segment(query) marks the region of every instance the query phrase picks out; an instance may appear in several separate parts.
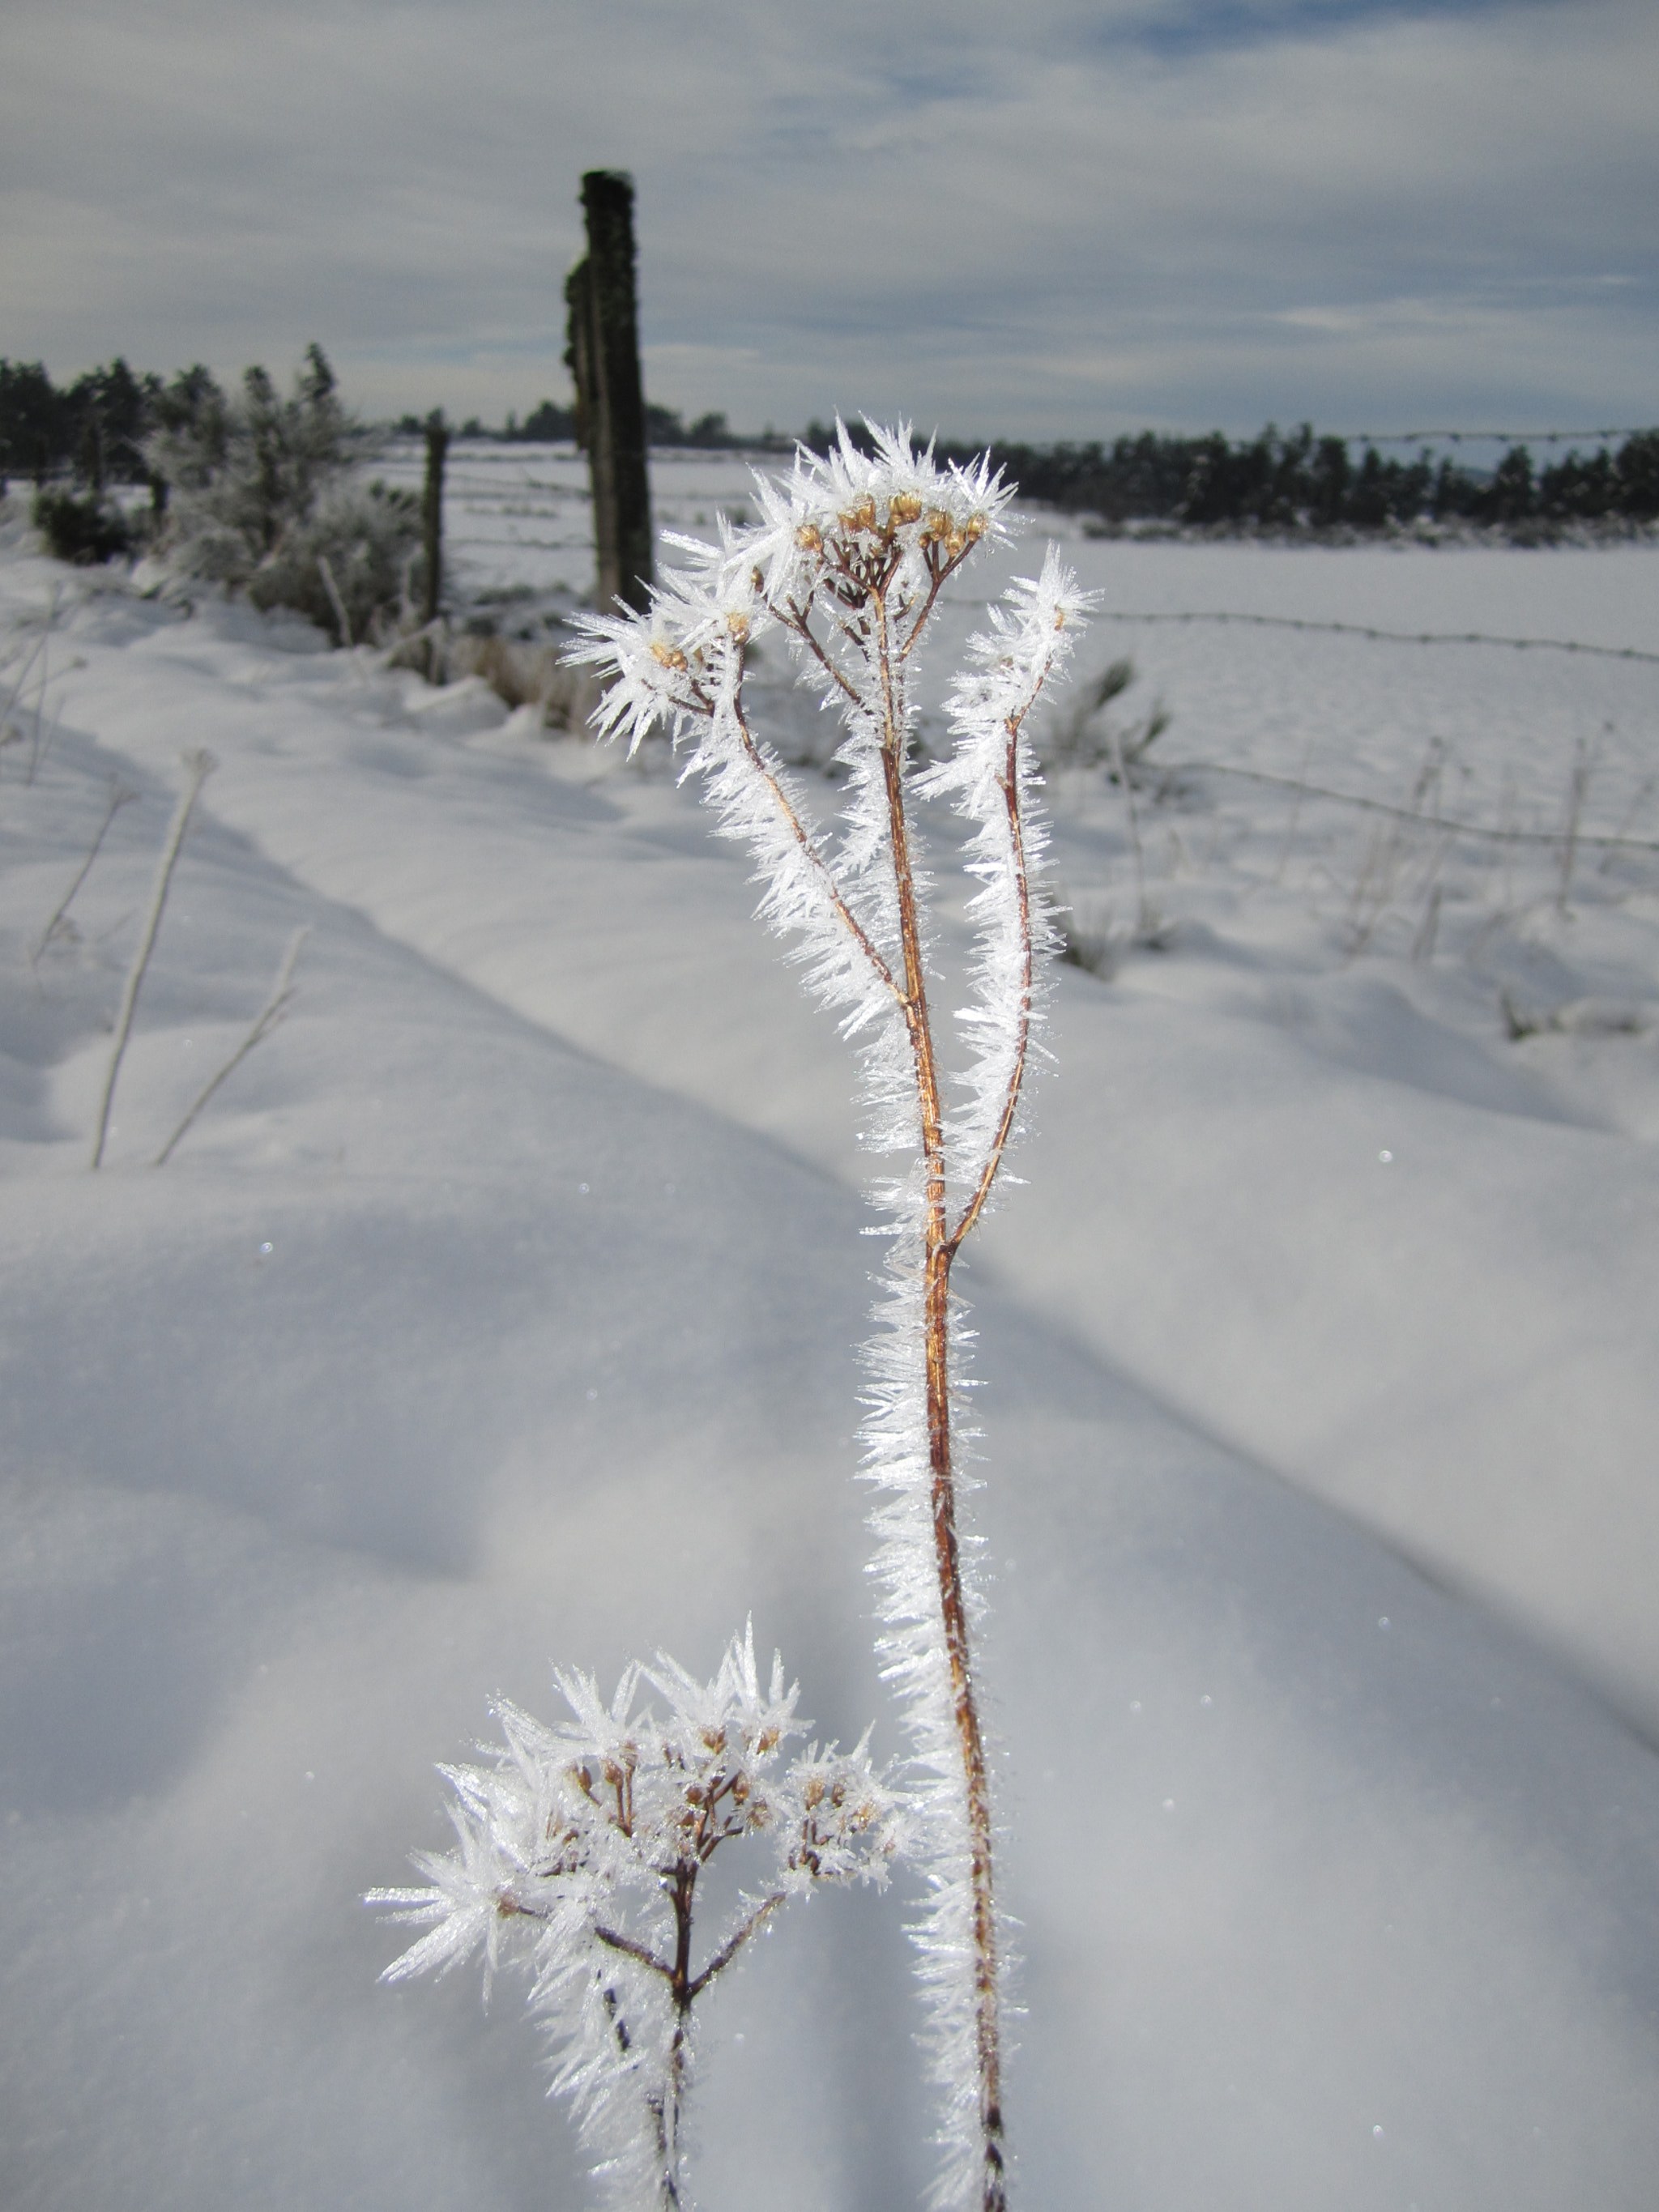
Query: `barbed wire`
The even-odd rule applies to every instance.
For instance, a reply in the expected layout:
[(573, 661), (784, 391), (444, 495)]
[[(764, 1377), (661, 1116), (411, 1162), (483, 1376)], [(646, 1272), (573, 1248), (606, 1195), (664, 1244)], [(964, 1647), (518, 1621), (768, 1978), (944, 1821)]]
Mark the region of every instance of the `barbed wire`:
[(1107, 610), (1096, 612), (1091, 619), (1123, 623), (1196, 623), (1236, 624), (1352, 635), (1374, 641), (1419, 644), (1483, 645), (1519, 650), (1546, 650), (1659, 665), (1659, 652), (1630, 647), (1617, 647), (1571, 640), (1516, 637), (1482, 633), (1407, 633), (1350, 623), (1226, 611), (1137, 611)]
[(1220, 775), (1289, 791), (1302, 797), (1321, 799), (1462, 838), (1502, 844), (1559, 845), (1567, 841), (1598, 849), (1659, 853), (1659, 841), (1634, 837), (1621, 833), (1587, 830), (1572, 824), (1553, 831), (1511, 826), (1498, 829), (1308, 782), (1304, 779), (1213, 761), (1191, 760), (1146, 763), (1144, 773), (1170, 780), (1184, 774)]

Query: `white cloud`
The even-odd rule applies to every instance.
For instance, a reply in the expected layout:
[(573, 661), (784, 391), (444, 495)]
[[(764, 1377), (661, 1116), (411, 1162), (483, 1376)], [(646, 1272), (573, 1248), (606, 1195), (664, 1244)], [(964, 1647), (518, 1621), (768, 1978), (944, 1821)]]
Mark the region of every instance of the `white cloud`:
[[(0, 190), (0, 349), (69, 372), (121, 349), (139, 364), (286, 362), (314, 335), (337, 356), (362, 404), (495, 413), (563, 389), (562, 276), (580, 249), (578, 176), (591, 165), (629, 166), (639, 181), (642, 311), (653, 397), (758, 424), (869, 406), (983, 433), (1098, 434), (1146, 420), (1250, 427), (1267, 416), (1387, 418), (1468, 406), (1651, 413), (1658, 162), (1649, 108), (1659, 68), (1659, 18), (1631, 0), (1494, 9), (1027, 5), (855, 1), (832, 11), (623, 0), (600, 11), (565, 0), (225, 9), (166, 0), (137, 15), (103, 0), (13, 0), (0, 111), (8, 179)], [(1389, 303), (1426, 303), (1415, 331)]]

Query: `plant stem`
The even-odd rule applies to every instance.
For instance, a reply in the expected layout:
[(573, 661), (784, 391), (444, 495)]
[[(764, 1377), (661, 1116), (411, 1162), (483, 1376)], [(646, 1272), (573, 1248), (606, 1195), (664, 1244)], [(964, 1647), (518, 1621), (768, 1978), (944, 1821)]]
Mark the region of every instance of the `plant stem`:
[(36, 965), (67, 915), (68, 909), (94, 863), (105, 837), (118, 810), (137, 799), (137, 792), (113, 781), (106, 810), (88, 853), (65, 894), (47, 922), (30, 955), (31, 966)]
[(189, 780), (175, 809), (163, 850), (139, 946), (125, 981), (117, 1018), (112, 1048), (100, 1104), (90, 1166), (94, 1170), (100, 1167), (116, 1081), (130, 1033), (139, 992), (159, 928), (174, 866), (202, 785), (217, 764), (213, 754), (204, 749), (183, 757)]
[(157, 1167), (164, 1166), (176, 1146), (222, 1085), (260, 1041), (282, 1020), (293, 995), (292, 977), (300, 951), (310, 929), (308, 924), (295, 931), (289, 942), (269, 997), (234, 1054), (210, 1079), (184, 1116), (154, 1162)]
[(318, 568), (340, 632), (340, 645), (349, 650), (353, 644), (349, 617), (327, 556), (319, 554)]
[(992, 1829), (988, 1771), (973, 1677), (970, 1636), (957, 1534), (950, 1413), (949, 1334), (950, 1273), (959, 1240), (949, 1235), (943, 1125), (904, 799), (904, 726), (896, 709), (886, 605), (879, 589), (873, 595), (884, 716), (882, 747), (904, 969), (903, 1006), (915, 1066), (925, 1168), (923, 1298), (926, 1395), (934, 1557), (954, 1721), (963, 1767), (969, 1852), (983, 2212), (1004, 2212), (1006, 2204), (1000, 2087), (1000, 2046)]

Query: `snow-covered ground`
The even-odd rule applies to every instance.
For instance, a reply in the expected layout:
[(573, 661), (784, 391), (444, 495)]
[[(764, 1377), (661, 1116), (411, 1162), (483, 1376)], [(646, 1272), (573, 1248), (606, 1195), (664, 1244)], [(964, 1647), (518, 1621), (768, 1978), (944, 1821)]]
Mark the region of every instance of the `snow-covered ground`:
[[(579, 2206), (592, 2191), (511, 1988), (375, 1986), (398, 1941), (356, 1902), (444, 1834), (434, 1759), (464, 1755), (494, 1691), (550, 1714), (550, 1659), (600, 1674), (661, 1644), (705, 1674), (750, 1611), (827, 1734), (897, 1746), (872, 1657), (853, 1432), (870, 1261), (845, 1052), (753, 922), (745, 866), (657, 760), (629, 769), (461, 684), (445, 693), (209, 598), (192, 613), (36, 558), (15, 520), (0, 556), (0, 705), (58, 589), (41, 741), (26, 684), (0, 761), (0, 1486), (3, 2199), (21, 2208)], [(1001, 1747), (1004, 1897), (1023, 1925), (1021, 2048), (1009, 2088), (1020, 2205), (1249, 2212), (1646, 2211), (1659, 2163), (1659, 1506), (1652, 1478), (1659, 1112), (1659, 553), (1286, 549), (1093, 542), (1064, 524), (1070, 554), (1113, 616), (1221, 613), (1579, 642), (1595, 654), (1200, 623), (1102, 621), (1080, 665), (1134, 658), (1118, 726), (1170, 708), (1136, 793), (1141, 884), (1122, 793), (1099, 769), (1056, 769), (1054, 867), (1085, 967), (1064, 968), (1020, 1174), (963, 1277), (979, 1331), (990, 1612), (982, 1661)], [(929, 2171), (901, 1883), (896, 1895), (815, 1899), (709, 2002), (695, 2177), (710, 2212), (907, 2206)], [(579, 467), (554, 450), (461, 447), (451, 464), (457, 589), (537, 635), (587, 583)], [(97, 1176), (85, 1165), (121, 985), (188, 747), (219, 756), (173, 885)], [(158, 1171), (149, 1163), (258, 1010), (299, 924), (298, 998)], [(658, 521), (693, 530), (745, 495), (735, 459), (658, 456)], [(960, 969), (964, 887), (937, 822), (941, 970)], [(789, 750), (829, 751), (775, 655), (763, 689)], [(113, 779), (133, 790), (51, 943), (40, 938), (94, 839)], [(948, 618), (932, 673), (941, 684), (994, 574)]]

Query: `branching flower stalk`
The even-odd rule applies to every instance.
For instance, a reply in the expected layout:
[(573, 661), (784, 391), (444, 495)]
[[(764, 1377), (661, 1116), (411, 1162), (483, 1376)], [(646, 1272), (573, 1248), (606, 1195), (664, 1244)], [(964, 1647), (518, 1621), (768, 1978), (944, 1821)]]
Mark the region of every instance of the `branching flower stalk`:
[[(630, 1663), (608, 1706), (591, 1676), (574, 1672), (556, 1676), (574, 1718), (550, 1729), (505, 1701), (494, 1707), (506, 1738), (486, 1767), (442, 1768), (453, 1790), (458, 1851), (415, 1856), (426, 1887), (372, 1892), (367, 1901), (428, 1930), (383, 1977), (393, 1983), (427, 1971), (442, 1974), (483, 1948), (487, 1985), (501, 1964), (525, 1966), (533, 1977), (529, 2004), (554, 2041), (554, 2087), (573, 2099), (583, 2141), (596, 2149), (613, 2199), (633, 2212), (684, 2212), (684, 2111), (691, 2079), (693, 2008), (789, 1899), (825, 1884), (886, 1883), (890, 1861), (903, 1842), (904, 1808), (870, 1763), (867, 1735), (848, 1754), (813, 1744), (787, 1759), (783, 1747), (806, 1733), (778, 1656), (764, 1688), (756, 1666), (752, 1628), (731, 1644), (713, 1680), (704, 1685), (665, 1656), (653, 1668)], [(692, 1941), (699, 1879), (719, 1850), (763, 1835), (773, 1844), (773, 1875), (757, 1893), (742, 1895), (722, 1938), (699, 1966)], [(667, 1711), (634, 1710), (642, 1686), (660, 1695)]]
[[(872, 454), (861, 454), (844, 433), (826, 459), (800, 453), (788, 480), (757, 483), (761, 520), (740, 530), (723, 523), (720, 545), (670, 538), (689, 564), (667, 577), (644, 614), (585, 617), (587, 641), (569, 657), (594, 665), (608, 683), (594, 724), (633, 750), (654, 726), (682, 744), (726, 836), (748, 844), (765, 887), (760, 908), (861, 1053), (869, 1146), (906, 1164), (873, 1189), (890, 1241), (878, 1336), (866, 1349), (866, 1472), (884, 1493), (875, 1512), (884, 1661), (908, 1706), (932, 1891), (917, 1936), (936, 2074), (946, 2094), (939, 2203), (1004, 2212), (1007, 2185), (1001, 2076), (1003, 1942), (994, 1883), (994, 1809), (972, 1649), (977, 1604), (958, 1512), (961, 1482), (952, 1419), (964, 1347), (951, 1278), (958, 1253), (985, 1212), (1017, 1124), (1040, 999), (1039, 963), (1054, 939), (1035, 876), (1045, 840), (1033, 813), (1034, 763), (1026, 726), (1037, 696), (1061, 669), (1089, 604), (1050, 549), (1040, 577), (1013, 584), (948, 695), (953, 750), (936, 763), (917, 764), (915, 680), (919, 647), (945, 586), (977, 550), (1006, 537), (1011, 490), (986, 463), (942, 468), (902, 430), (874, 432)], [(834, 840), (811, 819), (803, 788), (749, 721), (744, 682), (754, 641), (774, 629), (787, 636), (801, 678), (841, 712), (848, 799)], [(976, 933), (973, 1002), (957, 1015), (970, 1063), (948, 1091), (929, 988), (935, 979), (915, 800), (946, 799), (971, 825), (965, 860), (981, 885), (969, 908)]]

